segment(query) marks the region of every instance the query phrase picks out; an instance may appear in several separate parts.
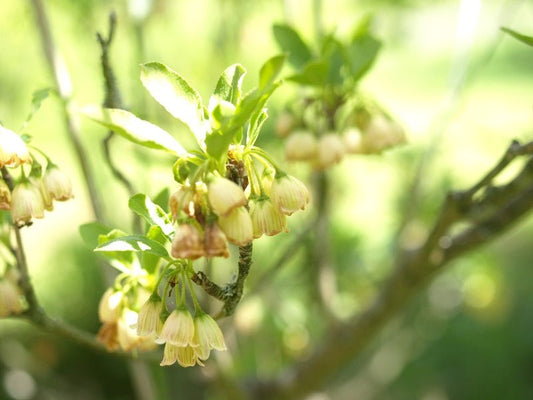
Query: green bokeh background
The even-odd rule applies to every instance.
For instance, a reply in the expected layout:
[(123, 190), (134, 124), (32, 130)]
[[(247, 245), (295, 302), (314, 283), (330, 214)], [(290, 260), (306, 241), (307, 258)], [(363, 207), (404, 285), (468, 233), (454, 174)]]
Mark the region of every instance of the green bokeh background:
[[(369, 1), (334, 0), (322, 3), (320, 17), (322, 28), (346, 37), (360, 17), (373, 13), (375, 33), (385, 43), (375, 66), (360, 86), (379, 100), (404, 126), (410, 143), (379, 156), (348, 158), (328, 172), (332, 182), (331, 245), (335, 260), (328, 309), (339, 318), (346, 318), (365, 306), (390, 270), (393, 238), (408, 197), (408, 185), (424, 148), (433, 147), (421, 183), (423, 197), (406, 242), (419, 239), (434, 219), (446, 190), (471, 186), (496, 160), (514, 137), (524, 141), (533, 139), (533, 49), (499, 32), (501, 25), (532, 35), (533, 4), (523, 1)], [(533, 399), (533, 257), (531, 220), (526, 220), (492, 244), (450, 264), (374, 341), (365, 354), (337, 374), (335, 380), (312, 399), (412, 399), (435, 400), (478, 399)], [(106, 32), (109, 11), (117, 12), (118, 25), (111, 56), (125, 104), (132, 111), (180, 136), (185, 128), (174, 121), (146, 94), (139, 81), (139, 63), (162, 61), (187, 78), (206, 100), (223, 68), (238, 61), (248, 69), (245, 88), (255, 85), (259, 66), (278, 51), (271, 32), (273, 22), (290, 21), (312, 43), (315, 27), (312, 10), (318, 1), (154, 0), (149, 17), (135, 20), (130, 8), (142, 0), (45, 0), (55, 40), (71, 75), (74, 102), (78, 105), (101, 103), (104, 96), (96, 31)], [(23, 232), (36, 292), (48, 312), (92, 333), (98, 331), (97, 304), (104, 289), (102, 265), (78, 235), (78, 225), (94, 220), (78, 164), (64, 127), (60, 100), (48, 98), (26, 129), (35, 143), (72, 176), (76, 196)], [(213, 359), (238, 380), (251, 376), (268, 377), (312, 349), (326, 325), (325, 317), (314, 301), (314, 273), (305, 244), (290, 262), (260, 291), (247, 293), (235, 317), (222, 322), (230, 351)], [(132, 382), (136, 366), (112, 355), (99, 354), (15, 320), (1, 320), (0, 325), (0, 399), (142, 399)], [(0, 4), (0, 122), (18, 132), (29, 110), (32, 92), (54, 85), (43, 55), (30, 0), (3, 0)], [(115, 182), (103, 160), (101, 142), (107, 133), (94, 123), (79, 119), (83, 141), (102, 196), (109, 224), (128, 231), (131, 222), (125, 190)], [(117, 139), (113, 141), (114, 158), (139, 191), (154, 195), (164, 187), (172, 188), (171, 158)], [(162, 399), (219, 399), (225, 397), (216, 385), (203, 384), (210, 369), (150, 368)], [(298, 95), (289, 83), (273, 95), (261, 144), (283, 160), (283, 142), (273, 132), (273, 122), (284, 106)], [(255, 247), (251, 286), (268, 269), (274, 256), (288, 240), (288, 235), (260, 239)], [(231, 277), (235, 264), (216, 262), (214, 275), (221, 283)], [(297, 232), (313, 214), (313, 209), (290, 218), (290, 231)], [(311, 172), (305, 165), (288, 166), (290, 172), (310, 182)]]

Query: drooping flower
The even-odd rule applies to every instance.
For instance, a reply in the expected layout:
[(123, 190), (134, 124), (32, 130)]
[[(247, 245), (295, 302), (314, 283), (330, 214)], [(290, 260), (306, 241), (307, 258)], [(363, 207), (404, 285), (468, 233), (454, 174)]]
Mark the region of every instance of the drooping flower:
[(217, 223), (212, 223), (205, 228), (204, 240), (205, 248), (205, 257), (222, 257), (229, 258), (229, 253), (227, 248), (226, 237), (220, 228)]
[(317, 153), (317, 141), (313, 134), (309, 131), (298, 131), (291, 134), (287, 139), (285, 146), (285, 156), (288, 161), (309, 161), (314, 159)]
[(180, 211), (184, 211), (186, 213), (190, 216), (194, 215), (194, 204), (193, 202), (194, 194), (193, 190), (189, 187), (182, 185), (179, 189), (172, 194), (169, 199), (169, 207), (174, 221), (176, 221), (178, 217)]
[(29, 176), (29, 180), (34, 186), (38, 188), (41, 194), (43, 201), (44, 208), (48, 211), (52, 211), (53, 209), (53, 199), (45, 188), (42, 179), (34, 176)]
[(204, 243), (204, 239), (201, 233), (194, 225), (185, 223), (177, 226), (172, 243), (171, 253), (173, 257), (189, 259), (193, 260), (201, 257), (205, 255)]
[(170, 343), (166, 343), (164, 348), (164, 352), (163, 359), (160, 364), (162, 366), (168, 366), (173, 364), (177, 361), (182, 367), (188, 367), (196, 365), (204, 366), (202, 362), (198, 358), (194, 350), (191, 346), (187, 346), (183, 347), (177, 346)]
[(250, 200), (249, 205), (250, 209), (249, 211), (252, 222), (254, 238), (259, 238), (264, 234), (268, 236), (272, 236), (282, 232), (287, 232), (286, 220), (286, 216), (282, 213), (278, 207), (273, 204), (270, 198), (265, 197), (252, 200)]
[(152, 294), (148, 300), (143, 305), (139, 311), (137, 323), (137, 331), (138, 335), (144, 336), (156, 334), (160, 333), (163, 324), (160, 318), (161, 311), (163, 310), (163, 302), (158, 294)]
[(0, 317), (4, 317), (8, 316), (12, 314), (17, 314), (21, 313), (24, 309), (22, 301), (22, 292), (19, 286), (10, 279), (5, 277), (0, 279)]
[(358, 128), (352, 127), (353, 128), (346, 129), (343, 133), (343, 142), (347, 153), (354, 154), (358, 154), (363, 152), (362, 144), (362, 136), (360, 131)]
[(219, 177), (215, 177), (208, 185), (208, 197), (209, 203), (214, 213), (218, 216), (226, 216), (238, 207), (246, 205), (247, 201), (244, 192), (240, 186), (233, 182), (225, 178)]
[(341, 161), (343, 157), (345, 152), (344, 145), (339, 135), (335, 133), (328, 133), (320, 138), (317, 154), (316, 161), (316, 167), (320, 169), (324, 169), (329, 167)]
[(220, 216), (218, 220), (219, 225), (229, 241), (239, 246), (245, 245), (253, 240), (253, 231), (252, 222), (249, 213), (245, 207), (238, 207), (232, 211), (228, 216)]
[(124, 295), (122, 291), (116, 291), (112, 288), (108, 288), (104, 293), (100, 301), (99, 306), (98, 312), (99, 318), (101, 322), (116, 322), (120, 317), (122, 313), (123, 307), (123, 303)]
[(186, 307), (182, 306), (172, 311), (164, 323), (159, 337), (161, 341), (180, 347), (190, 346), (194, 346), (193, 340), (194, 334), (194, 323), (193, 318), (189, 311)]
[(70, 180), (68, 176), (60, 169), (54, 165), (50, 165), (47, 169), (42, 179), (44, 189), (50, 197), (52, 199), (58, 201), (65, 201), (73, 198), (72, 185)]
[(195, 315), (194, 320), (195, 331), (194, 340), (196, 346), (194, 350), (200, 360), (206, 360), (209, 358), (210, 352), (213, 349), (220, 351), (226, 351), (226, 346), (223, 335), (218, 325), (212, 317), (208, 313), (200, 312)]
[(276, 176), (272, 184), (271, 191), (271, 196), (272, 200), (280, 209), (285, 215), (291, 215), (296, 211), (305, 209), (310, 200), (310, 195), (308, 190), (304, 184), (296, 178), (289, 175), (283, 174), (280, 176)]
[(4, 181), (0, 179), (0, 210), (10, 210), (11, 202), (11, 193), (8, 186), (5, 181)]
[(0, 125), (0, 168), (6, 167), (16, 167), (22, 164), (32, 162), (28, 149), (21, 137), (11, 130), (5, 128)]
[(44, 205), (42, 196), (39, 188), (34, 185), (27, 180), (24, 180), (15, 186), (12, 194), (11, 205), (11, 214), (14, 222), (19, 225), (25, 225), (31, 222), (32, 218), (44, 218)]

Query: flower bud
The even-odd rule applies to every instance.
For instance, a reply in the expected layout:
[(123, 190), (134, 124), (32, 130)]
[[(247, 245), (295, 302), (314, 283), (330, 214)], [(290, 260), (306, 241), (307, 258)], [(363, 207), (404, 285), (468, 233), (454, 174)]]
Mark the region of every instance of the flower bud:
[(0, 210), (10, 210), (11, 198), (11, 193), (8, 186), (5, 181), (4, 181), (0, 179)]
[(117, 321), (120, 317), (122, 313), (123, 305), (123, 301), (124, 295), (122, 291), (116, 291), (112, 288), (108, 288), (104, 293), (100, 301), (99, 306), (98, 312), (99, 318), (101, 322), (113, 322)]
[(222, 257), (229, 258), (229, 253), (227, 248), (226, 237), (216, 222), (212, 224), (207, 226), (205, 230), (204, 238), (205, 250), (205, 257)]
[(209, 358), (210, 352), (213, 349), (220, 351), (226, 351), (226, 346), (223, 335), (218, 325), (212, 317), (204, 312), (201, 312), (194, 316), (194, 324), (195, 328), (194, 341), (196, 345), (193, 349), (200, 360), (206, 360)]
[(22, 164), (32, 162), (28, 149), (21, 137), (11, 130), (5, 128), (0, 125), (0, 168), (6, 167), (16, 167)]
[(219, 177), (215, 177), (208, 185), (208, 199), (214, 213), (218, 216), (226, 216), (233, 210), (238, 207), (246, 205), (247, 201), (244, 192), (240, 186), (233, 182), (225, 178)]
[(335, 133), (329, 133), (323, 136), (322, 136), (319, 142), (318, 147), (316, 162), (316, 167), (320, 169), (324, 169), (337, 163), (341, 161), (344, 155), (344, 146), (342, 141), (339, 135)]
[(19, 225), (26, 225), (31, 222), (32, 218), (44, 218), (44, 205), (42, 196), (39, 188), (35, 186), (26, 180), (16, 185), (12, 193), (11, 208), (11, 214), (14, 222)]
[(253, 232), (254, 238), (258, 238), (264, 234), (268, 236), (272, 236), (282, 232), (287, 232), (286, 219), (285, 215), (281, 212), (279, 208), (275, 206), (269, 198), (261, 198), (249, 201), (250, 207), (250, 216), (252, 220)]
[(111, 322), (104, 322), (100, 328), (97, 334), (97, 338), (99, 342), (103, 343), (108, 351), (114, 351), (118, 350), (119, 346), (118, 337), (118, 320)]
[(229, 241), (239, 246), (245, 245), (253, 240), (253, 233), (252, 222), (249, 214), (245, 207), (238, 207), (232, 211), (228, 216), (220, 216), (218, 220), (219, 225)]
[(283, 138), (287, 137), (293, 130), (296, 124), (295, 117), (289, 112), (285, 111), (280, 114), (277, 119), (275, 125), (275, 131), (278, 137)]
[(287, 161), (308, 161), (315, 158), (317, 151), (317, 142), (313, 134), (308, 131), (298, 131), (291, 134), (288, 138), (285, 145), (285, 153)]
[(193, 260), (201, 257), (205, 255), (204, 240), (200, 231), (192, 224), (181, 224), (176, 227), (175, 235), (173, 239), (171, 253), (174, 258), (184, 258)]
[(272, 184), (271, 193), (271, 197), (274, 204), (278, 206), (283, 213), (287, 215), (291, 215), (296, 211), (305, 209), (310, 200), (310, 195), (308, 190), (304, 184), (296, 178), (285, 174), (281, 176), (276, 176)]
[(346, 152), (352, 154), (358, 154), (363, 152), (362, 141), (362, 136), (360, 131), (356, 128), (350, 128), (345, 130), (343, 134), (343, 140)]
[(42, 179), (44, 188), (46, 192), (47, 192), (51, 199), (58, 201), (65, 201), (70, 199), (74, 197), (72, 191), (72, 185), (67, 175), (61, 170), (55, 166), (51, 166), (47, 168), (47, 169)]

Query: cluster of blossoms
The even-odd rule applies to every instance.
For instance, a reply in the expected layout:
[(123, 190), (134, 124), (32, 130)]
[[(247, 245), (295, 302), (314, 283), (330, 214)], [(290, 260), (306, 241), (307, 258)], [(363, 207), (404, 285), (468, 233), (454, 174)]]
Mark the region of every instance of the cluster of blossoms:
[[(65, 173), (52, 163), (50, 159), (43, 154), (47, 162), (46, 170), (42, 174), (42, 167), (30, 154), (28, 147), (22, 138), (13, 131), (0, 126), (0, 168), (20, 168), (20, 176), (12, 191), (5, 180), (0, 179), (0, 210), (5, 210), (10, 212), (13, 222), (19, 226), (31, 225), (33, 218), (43, 218), (45, 210), (49, 211), (53, 210), (53, 201), (65, 201), (73, 197), (71, 183)], [(25, 164), (31, 165), (31, 169), (27, 177), (24, 168)]]
[[(305, 209), (310, 199), (309, 191), (302, 182), (274, 167), (267, 154), (257, 148), (246, 149), (241, 146), (230, 149), (226, 176), (222, 176), (216, 172), (206, 172), (200, 180), (197, 175), (188, 179), (171, 195), (169, 203), (173, 218), (177, 225), (172, 244), (172, 257), (193, 260), (202, 257), (229, 257), (227, 242), (242, 246), (263, 235), (272, 236), (282, 232), (287, 232), (286, 216), (290, 216), (296, 211)], [(258, 171), (254, 161), (259, 161), (263, 170)]]
[[(125, 283), (117, 283), (114, 288), (109, 288), (100, 300), (99, 315), (102, 325), (98, 334), (98, 339), (105, 344), (110, 352), (120, 349), (124, 351), (139, 350), (152, 350), (159, 344), (164, 344), (164, 355), (160, 366), (167, 366), (176, 363), (184, 367), (200, 365), (209, 358), (211, 350), (226, 350), (223, 334), (214, 319), (202, 310), (193, 291), (189, 275), (192, 270), (190, 261), (174, 260), (163, 269), (151, 295), (142, 286), (146, 286), (146, 279), (139, 279), (135, 283), (131, 278)], [(194, 318), (186, 304), (186, 287), (189, 287), (195, 311)], [(175, 290), (176, 305), (170, 312), (171, 302), (163, 301), (171, 296), (171, 290)], [(164, 294), (158, 293), (161, 288)]]
[[(287, 111), (281, 114), (277, 120), (276, 131), (280, 137), (286, 138), (285, 149), (285, 154), (288, 161), (302, 161), (311, 163), (315, 169), (322, 170), (340, 162), (346, 154), (379, 154), (385, 150), (405, 143), (406, 137), (402, 127), (383, 111), (375, 106), (368, 108), (364, 105), (358, 105), (352, 109), (347, 117), (333, 115), (328, 119), (317, 116), (316, 107), (311, 106), (303, 114), (303, 118), (297, 118), (294, 114)], [(339, 108), (341, 115), (344, 110)]]

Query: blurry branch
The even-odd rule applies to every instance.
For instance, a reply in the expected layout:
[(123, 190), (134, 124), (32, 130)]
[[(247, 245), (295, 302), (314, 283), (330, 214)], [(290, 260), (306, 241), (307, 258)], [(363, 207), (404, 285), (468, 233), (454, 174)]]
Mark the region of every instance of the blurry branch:
[[(109, 16), (109, 31), (106, 39), (99, 32), (96, 35), (101, 48), (101, 63), (105, 89), (105, 98), (103, 103), (103, 107), (123, 109), (124, 108), (113, 69), (112, 69), (109, 56), (110, 46), (112, 42), (116, 28), (116, 16), (113, 11)], [(112, 160), (110, 146), (111, 140), (114, 136), (114, 132), (110, 130), (103, 141), (104, 157), (113, 175), (126, 189), (130, 197), (135, 194), (135, 190), (132, 184), (124, 174), (119, 169)], [(134, 232), (141, 232), (141, 223), (140, 218), (134, 213), (133, 220)]]
[(34, 12), (39, 33), (42, 45), (48, 65), (52, 73), (57, 91), (62, 103), (62, 109), (64, 116), (67, 132), (72, 143), (86, 183), (94, 215), (99, 220), (103, 220), (103, 212), (102, 203), (96, 188), (95, 182), (84, 147), (81, 141), (81, 135), (78, 127), (70, 112), (70, 104), (72, 88), (69, 74), (67, 68), (54, 43), (49, 23), (42, 0), (31, 0), (31, 4)]
[(216, 317), (219, 318), (232, 315), (234, 312), (242, 297), (244, 288), (244, 284), (249, 273), (252, 262), (252, 253), (253, 247), (252, 242), (239, 247), (238, 273), (235, 281), (228, 284), (223, 288), (217, 285), (208, 278), (204, 273), (200, 272), (195, 273), (192, 278), (193, 282), (202, 287), (206, 293), (223, 302), (224, 304), (222, 309)]
[[(533, 207), (533, 141), (522, 146), (514, 140), (499, 162), (477, 183), (468, 190), (448, 193), (439, 216), (424, 243), (416, 250), (405, 250), (398, 254), (394, 271), (372, 303), (360, 314), (340, 325), (334, 326), (310, 356), (273, 380), (259, 383), (251, 389), (251, 397), (255, 399), (300, 399), (323, 386), (334, 373), (357, 357), (384, 325), (400, 311), (410, 298), (420, 291), (436, 272), (443, 268), (449, 261), (483, 245), (508, 229), (516, 222), (525, 216)], [(499, 186), (494, 185), (493, 180), (516, 158), (523, 155), (529, 155), (528, 160), (522, 169), (509, 183)], [(450, 233), (450, 228), (460, 222), (470, 224), (458, 233)], [(483, 213), (476, 213), (479, 208)]]

